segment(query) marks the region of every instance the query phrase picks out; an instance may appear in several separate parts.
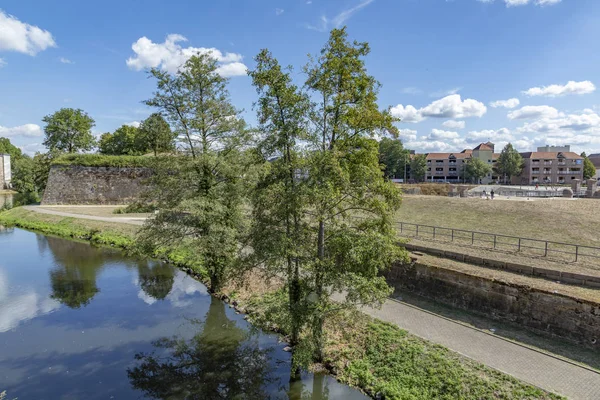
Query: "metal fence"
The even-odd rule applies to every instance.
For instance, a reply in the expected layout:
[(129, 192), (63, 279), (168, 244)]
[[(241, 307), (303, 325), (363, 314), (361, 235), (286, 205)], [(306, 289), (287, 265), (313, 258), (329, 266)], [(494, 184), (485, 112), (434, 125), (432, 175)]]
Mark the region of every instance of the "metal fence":
[(466, 245), (477, 246), (512, 253), (519, 253), (532, 256), (553, 258), (562, 261), (576, 262), (584, 259), (600, 263), (600, 248), (588, 246), (512, 236), (506, 235), (433, 226), (398, 222), (398, 233), (402, 236), (443, 241)]

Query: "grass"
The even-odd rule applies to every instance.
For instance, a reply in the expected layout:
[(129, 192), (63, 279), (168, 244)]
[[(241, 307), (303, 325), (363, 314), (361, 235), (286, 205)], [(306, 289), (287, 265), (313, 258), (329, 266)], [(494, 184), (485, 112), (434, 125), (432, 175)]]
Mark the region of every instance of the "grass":
[[(445, 348), (418, 338), (395, 326), (369, 317), (359, 312), (345, 312), (330, 318), (326, 323), (325, 364), (337, 377), (340, 381), (359, 388), (374, 397), (380, 395), (387, 399), (514, 399), (557, 399), (561, 397), (546, 392), (463, 357)], [(127, 249), (131, 250), (138, 227), (123, 224), (70, 218), (37, 213), (20, 208), (16, 208), (0, 213), (0, 223), (38, 231), (44, 233)], [(269, 305), (281, 306), (281, 291), (272, 292), (282, 285), (274, 285), (262, 279), (243, 279), (243, 288), (230, 285), (224, 290), (230, 296), (234, 296), (241, 302), (248, 302), (247, 309), (252, 312), (250, 319), (262, 327), (267, 323), (269, 329), (285, 333), (285, 321), (278, 321), (278, 314), (269, 312)], [(181, 267), (190, 268), (204, 280), (202, 264), (189, 249), (175, 249), (165, 249), (156, 255)]]
[[(329, 318), (325, 327), (326, 343), (324, 351), (324, 365), (342, 382), (361, 389), (372, 397), (398, 400), (403, 399), (417, 400), (422, 399), (558, 399), (562, 397), (551, 394), (461, 356), (441, 346), (436, 345), (412, 335), (396, 326), (367, 316), (357, 311), (346, 311)], [(285, 309), (285, 296), (282, 291), (251, 297), (248, 308), (251, 313), (250, 321), (257, 325), (285, 333), (288, 323), (277, 310)]]
[(153, 157), (145, 156), (116, 156), (97, 154), (68, 154), (59, 157), (53, 161), (52, 165), (60, 165), (69, 166), (73, 165), (91, 167), (149, 167), (154, 159)]
[(598, 246), (598, 227), (600, 223), (599, 201), (594, 199), (567, 200), (555, 199), (528, 201), (488, 200), (482, 199), (427, 196), (405, 196), (397, 217), (398, 221), (453, 228), (488, 232), (530, 238), (594, 246)]

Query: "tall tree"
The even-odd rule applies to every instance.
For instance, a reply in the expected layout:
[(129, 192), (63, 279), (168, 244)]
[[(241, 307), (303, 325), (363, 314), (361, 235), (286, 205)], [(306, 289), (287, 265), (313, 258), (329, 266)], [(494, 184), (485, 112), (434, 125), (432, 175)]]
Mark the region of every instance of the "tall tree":
[(42, 121), (46, 123), (45, 129), (45, 141), (42, 143), (51, 150), (65, 151), (69, 153), (91, 150), (96, 144), (93, 136), (91, 130), (95, 125), (95, 121), (90, 117), (81, 109), (63, 108), (53, 114), (45, 116)]
[(587, 180), (593, 178), (596, 174), (596, 168), (593, 163), (587, 156), (585, 152), (584, 152), (580, 156), (584, 157), (583, 166), (583, 178)]
[(130, 125), (123, 125), (113, 133), (104, 133), (100, 139), (98, 145), (100, 153), (110, 155), (141, 155), (148, 151), (148, 145), (139, 139), (140, 132), (138, 128)]
[(402, 142), (398, 139), (394, 139), (383, 137), (379, 143), (379, 157), (380, 163), (384, 165), (385, 169), (384, 170), (385, 176), (390, 179), (398, 176), (403, 177), (404, 175), (405, 169), (409, 159), (409, 152), (403, 148)]
[(171, 130), (169, 125), (165, 120), (160, 113), (153, 113), (139, 125), (139, 133), (136, 139), (138, 149), (143, 147), (153, 151), (155, 156), (159, 153), (171, 151), (175, 149), (175, 141), (176, 135)]
[(427, 170), (427, 159), (425, 154), (420, 154), (413, 157), (410, 162), (410, 166), (411, 176), (417, 181), (422, 181), (425, 179)]
[(11, 155), (11, 161), (15, 161), (24, 156), (21, 150), (17, 147), (12, 144), (9, 139), (4, 137), (0, 137), (0, 153), (7, 154)]
[(520, 175), (524, 166), (523, 158), (518, 152), (512, 145), (511, 143), (508, 143), (503, 149), (497, 161), (496, 166), (497, 171), (499, 175), (507, 177), (509, 181), (514, 176)]
[(229, 81), (218, 74), (216, 61), (209, 55), (199, 54), (190, 58), (174, 76), (152, 69), (151, 74), (157, 78), (158, 91), (146, 104), (157, 107), (187, 140), (189, 152), (179, 157), (156, 157), (151, 187), (147, 195), (149, 200), (155, 202), (161, 212), (148, 220), (142, 232), (140, 240), (152, 248), (174, 245), (186, 247), (201, 258), (210, 278), (210, 289), (215, 291), (221, 288), (228, 271), (235, 262), (239, 247), (239, 236), (243, 227), (242, 206), (246, 179), (242, 179), (245, 172), (244, 157), (240, 150), (246, 139), (245, 123), (239, 116), (240, 112), (231, 104), (226, 86)]
[(289, 71), (284, 70), (270, 52), (263, 50), (255, 58), (257, 66), (249, 74), (259, 95), (258, 106), (258, 117), (261, 139), (256, 152), (262, 160), (267, 161), (252, 195), (252, 224), (249, 243), (253, 250), (252, 256), (256, 262), (284, 276), (287, 282), (288, 307), (291, 323), (291, 345), (297, 345), (304, 322), (305, 292), (302, 287), (301, 268), (310, 256), (309, 238), (310, 234), (306, 221), (307, 197), (304, 175), (306, 168), (303, 158), (302, 141), (307, 139), (307, 115), (309, 108), (309, 98), (293, 84)]
[(480, 181), (482, 179), (492, 172), (492, 167), (488, 164), (478, 158), (472, 157), (467, 161), (465, 169), (465, 176), (473, 183), (478, 184)]
[(327, 315), (339, 309), (340, 305), (333, 302), (331, 296), (334, 291), (346, 291), (345, 306), (383, 302), (391, 290), (380, 273), (395, 261), (405, 259), (407, 253), (397, 245), (393, 217), (401, 202), (399, 190), (390, 182), (385, 181), (379, 165), (378, 144), (372, 137), (386, 135), (397, 136), (396, 120), (388, 110), (380, 110), (376, 100), (380, 85), (367, 71), (364, 60), (370, 51), (368, 43), (350, 42), (345, 28), (332, 30), (328, 41), (318, 56), (311, 59), (305, 70), (307, 77), (306, 85), (314, 101), (310, 110), (311, 123), (309, 141), (310, 147), (307, 183), (310, 193), (310, 206), (313, 217), (306, 222), (311, 224), (313, 256), (305, 271), (312, 295), (311, 344), (316, 360), (322, 361), (324, 319)]

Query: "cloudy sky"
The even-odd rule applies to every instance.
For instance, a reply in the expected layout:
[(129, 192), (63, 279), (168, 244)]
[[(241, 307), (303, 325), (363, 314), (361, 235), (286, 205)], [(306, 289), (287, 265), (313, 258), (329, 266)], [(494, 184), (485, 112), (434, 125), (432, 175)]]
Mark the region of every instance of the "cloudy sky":
[(140, 103), (152, 95), (153, 83), (143, 71), (152, 66), (172, 71), (196, 51), (211, 51), (220, 63), (220, 73), (231, 78), (230, 90), (235, 104), (244, 109), (247, 122), (255, 123), (252, 105), (257, 95), (244, 71), (254, 65), (253, 58), (261, 48), (269, 48), (283, 63), (296, 66), (295, 78), (302, 81), (301, 67), (306, 61), (306, 53), (316, 53), (327, 39), (328, 29), (347, 25), (352, 38), (371, 43), (372, 52), (367, 61), (370, 72), (383, 84), (379, 103), (404, 120), (399, 125), (405, 145), (418, 151), (458, 151), (489, 139), (501, 146), (510, 140), (522, 152), (546, 144), (571, 144), (575, 151), (600, 152), (600, 40), (600, 0), (222, 0), (218, 1), (146, 0), (142, 2), (107, 0), (100, 2), (65, 0), (58, 2), (26, 0), (3, 0), (0, 6), (0, 134), (30, 153), (43, 150), (43, 117), (62, 107), (82, 108), (96, 120), (95, 134), (113, 130), (124, 124), (135, 124), (153, 112)]

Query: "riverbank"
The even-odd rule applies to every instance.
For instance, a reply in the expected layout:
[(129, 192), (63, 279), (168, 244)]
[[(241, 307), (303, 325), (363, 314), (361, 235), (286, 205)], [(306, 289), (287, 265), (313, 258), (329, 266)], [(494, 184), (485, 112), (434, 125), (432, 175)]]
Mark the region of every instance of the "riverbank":
[[(342, 382), (359, 388), (374, 397), (379, 395), (386, 399), (402, 399), (406, 398), (423, 399), (435, 398), (492, 399), (512, 398), (527, 399), (555, 399), (560, 397), (543, 391), (509, 376), (475, 362), (449, 350), (412, 335), (394, 325), (383, 322), (358, 312), (344, 312), (328, 320), (326, 326), (325, 367)], [(86, 220), (43, 214), (17, 208), (0, 214), (0, 223), (38, 231), (43, 233), (131, 250), (134, 246), (134, 238), (139, 227), (110, 222)], [(285, 334), (285, 325), (273, 310), (281, 307), (282, 297), (276, 294), (282, 283), (275, 280), (267, 280), (253, 272), (242, 281), (229, 284), (220, 295), (241, 311), (250, 312), (249, 319), (259, 326)], [(192, 255), (175, 249), (160, 255), (200, 280), (204, 280), (203, 268)]]

